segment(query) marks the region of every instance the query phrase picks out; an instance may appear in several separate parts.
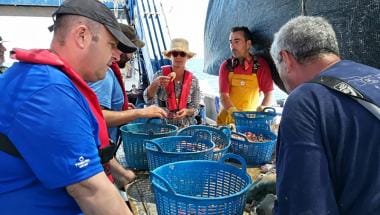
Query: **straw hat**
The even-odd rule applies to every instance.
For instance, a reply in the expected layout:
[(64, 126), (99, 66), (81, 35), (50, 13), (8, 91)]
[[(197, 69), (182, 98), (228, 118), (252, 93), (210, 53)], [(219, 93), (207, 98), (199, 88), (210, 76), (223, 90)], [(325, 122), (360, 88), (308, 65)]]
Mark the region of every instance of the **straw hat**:
[(171, 39), (171, 46), (170, 50), (166, 50), (162, 52), (165, 57), (170, 58), (171, 56), (171, 52), (174, 51), (181, 51), (186, 53), (188, 57), (188, 58), (192, 58), (195, 54), (194, 52), (189, 51), (189, 44), (187, 40), (182, 38)]

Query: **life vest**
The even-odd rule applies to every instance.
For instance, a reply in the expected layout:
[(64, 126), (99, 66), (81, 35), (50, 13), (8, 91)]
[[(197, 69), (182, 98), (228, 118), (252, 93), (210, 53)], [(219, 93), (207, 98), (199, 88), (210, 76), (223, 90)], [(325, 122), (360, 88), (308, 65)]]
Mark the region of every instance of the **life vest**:
[(111, 66), (111, 68), (115, 75), (122, 90), (123, 95), (124, 99), (124, 104), (123, 102), (122, 110), (128, 110), (128, 99), (125, 88), (121, 73), (120, 68), (116, 62), (113, 62)]
[[(168, 86), (166, 87), (167, 99), (167, 104), (166, 106), (169, 111), (177, 111), (187, 107), (188, 97), (190, 95), (190, 91), (192, 84), (192, 73), (186, 70), (185, 69), (183, 77), (182, 86), (179, 99), (177, 99), (175, 91), (175, 86), (174, 81), (169, 82)], [(162, 72), (164, 76), (165, 76), (169, 75), (172, 71), (172, 67), (170, 66), (163, 66), (162, 68)]]
[(85, 98), (89, 105), (90, 109), (92, 113), (95, 117), (99, 127), (98, 132), (98, 137), (100, 141), (99, 153), (105, 172), (108, 176), (111, 181), (113, 181), (110, 171), (109, 161), (113, 158), (114, 146), (110, 145), (107, 127), (96, 95), (83, 79), (63, 60), (58, 56), (50, 51), (45, 49), (35, 49), (29, 50), (17, 49), (13, 49), (11, 52), (12, 58), (20, 61), (28, 63), (50, 65), (58, 68), (66, 75), (67, 75), (81, 93)]

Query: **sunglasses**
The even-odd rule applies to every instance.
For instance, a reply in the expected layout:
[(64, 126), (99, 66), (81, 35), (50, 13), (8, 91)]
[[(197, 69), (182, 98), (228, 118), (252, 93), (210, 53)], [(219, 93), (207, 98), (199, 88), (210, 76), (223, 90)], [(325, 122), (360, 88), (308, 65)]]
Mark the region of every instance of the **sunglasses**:
[(187, 54), (185, 52), (177, 51), (172, 51), (171, 54), (173, 57), (179, 57), (177, 56), (186, 57)]

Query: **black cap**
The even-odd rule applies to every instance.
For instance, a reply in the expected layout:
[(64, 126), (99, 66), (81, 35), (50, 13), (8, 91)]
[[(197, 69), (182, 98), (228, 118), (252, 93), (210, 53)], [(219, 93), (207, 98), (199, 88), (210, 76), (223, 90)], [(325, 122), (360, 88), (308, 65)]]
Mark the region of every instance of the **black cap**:
[(141, 48), (145, 46), (145, 43), (141, 40), (139, 39), (135, 30), (132, 26), (121, 23), (119, 23), (120, 27), (122, 31), (134, 44), (137, 48)]
[[(109, 9), (102, 3), (96, 0), (65, 0), (61, 6), (52, 14), (53, 18), (60, 15), (77, 15), (85, 17), (100, 23), (104, 25), (109, 31), (119, 42), (118, 48), (123, 52), (133, 52), (137, 50), (136, 46), (127, 38), (120, 28), (119, 24), (116, 18), (110, 9)], [(53, 30), (50, 27), (49, 30)]]

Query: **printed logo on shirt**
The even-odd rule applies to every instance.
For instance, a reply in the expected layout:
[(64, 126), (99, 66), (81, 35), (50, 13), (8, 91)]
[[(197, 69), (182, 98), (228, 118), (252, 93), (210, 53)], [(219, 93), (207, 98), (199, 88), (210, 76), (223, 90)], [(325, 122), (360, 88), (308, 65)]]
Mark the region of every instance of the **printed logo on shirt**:
[(86, 159), (82, 156), (80, 157), (79, 158), (77, 163), (75, 163), (75, 166), (79, 168), (83, 168), (87, 166), (88, 166), (88, 165), (90, 161), (90, 159)]

